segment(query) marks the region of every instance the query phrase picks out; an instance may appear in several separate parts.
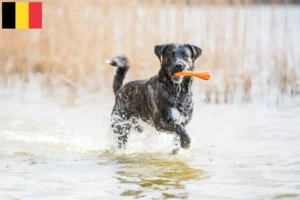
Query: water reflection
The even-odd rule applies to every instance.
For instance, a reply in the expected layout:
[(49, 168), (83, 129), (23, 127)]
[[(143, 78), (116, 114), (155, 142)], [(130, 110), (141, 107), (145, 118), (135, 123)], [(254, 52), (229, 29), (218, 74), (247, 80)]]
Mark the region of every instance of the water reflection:
[(188, 165), (188, 161), (176, 156), (171, 156), (163, 154), (135, 154), (125, 155), (114, 156), (114, 159), (120, 166), (114, 177), (121, 182), (121, 196), (129, 196), (137, 198), (145, 197), (160, 198), (168, 199), (169, 198), (175, 198), (186, 199), (189, 195), (185, 188), (185, 181), (206, 179), (210, 177), (200, 169), (193, 168)]

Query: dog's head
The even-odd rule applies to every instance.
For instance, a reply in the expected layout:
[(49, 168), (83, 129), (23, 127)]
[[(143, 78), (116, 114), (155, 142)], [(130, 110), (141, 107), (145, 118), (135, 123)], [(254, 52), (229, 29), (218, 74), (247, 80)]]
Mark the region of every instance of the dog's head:
[(193, 71), (194, 69), (194, 61), (201, 55), (202, 51), (199, 47), (187, 44), (164, 44), (160, 45), (156, 45), (155, 48), (155, 53), (159, 59), (161, 63), (161, 70), (163, 70), (168, 77), (175, 83), (181, 83), (183, 78), (184, 77), (178, 77), (174, 76), (175, 73), (187, 70)]

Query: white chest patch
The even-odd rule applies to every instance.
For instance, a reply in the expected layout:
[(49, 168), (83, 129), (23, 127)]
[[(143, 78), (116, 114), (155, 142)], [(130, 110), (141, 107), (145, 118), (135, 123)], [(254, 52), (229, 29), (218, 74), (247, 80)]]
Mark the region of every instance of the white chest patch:
[(183, 122), (184, 118), (176, 108), (171, 108), (171, 117), (175, 122), (175, 124), (179, 124), (179, 125)]

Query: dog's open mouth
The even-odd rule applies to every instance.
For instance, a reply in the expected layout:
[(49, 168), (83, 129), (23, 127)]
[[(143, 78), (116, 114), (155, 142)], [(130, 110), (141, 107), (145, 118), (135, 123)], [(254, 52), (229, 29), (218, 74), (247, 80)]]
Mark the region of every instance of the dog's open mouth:
[(181, 76), (177, 76), (173, 75), (172, 77), (172, 81), (175, 83), (180, 83), (182, 81), (183, 77)]

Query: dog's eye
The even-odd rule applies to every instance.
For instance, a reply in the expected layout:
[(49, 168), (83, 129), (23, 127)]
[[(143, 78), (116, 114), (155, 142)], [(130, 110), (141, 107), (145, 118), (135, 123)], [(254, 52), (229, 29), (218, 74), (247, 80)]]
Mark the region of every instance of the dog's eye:
[(186, 61), (188, 59), (188, 55), (187, 54), (183, 54), (183, 57)]
[(166, 59), (167, 62), (171, 62), (173, 57), (173, 54), (171, 53), (169, 54), (167, 54)]

